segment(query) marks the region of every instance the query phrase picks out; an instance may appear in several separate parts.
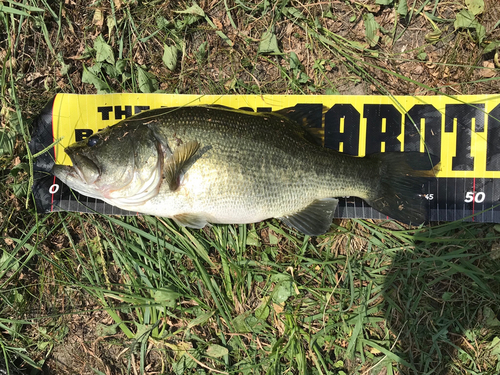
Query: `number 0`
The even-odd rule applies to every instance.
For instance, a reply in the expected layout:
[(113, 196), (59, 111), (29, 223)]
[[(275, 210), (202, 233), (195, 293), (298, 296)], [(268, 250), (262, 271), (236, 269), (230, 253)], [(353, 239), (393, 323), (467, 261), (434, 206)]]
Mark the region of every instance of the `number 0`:
[(54, 184), (50, 186), (49, 191), (50, 194), (54, 194), (59, 190), (59, 186), (58, 184)]
[(475, 202), (478, 203), (482, 203), (485, 199), (485, 193), (483, 192), (477, 192), (475, 195)]

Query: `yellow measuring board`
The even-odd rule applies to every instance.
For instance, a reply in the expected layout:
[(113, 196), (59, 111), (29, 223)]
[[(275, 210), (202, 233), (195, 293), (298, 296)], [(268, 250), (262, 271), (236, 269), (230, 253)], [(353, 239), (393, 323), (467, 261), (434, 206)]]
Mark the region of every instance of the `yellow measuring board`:
[(500, 133), (500, 95), (482, 95), (449, 97), (441, 96), (340, 96), (324, 95), (312, 96), (290, 95), (228, 95), (224, 96), (214, 95), (136, 94), (121, 94), (91, 95), (57, 94), (53, 105), (53, 139), (61, 139), (55, 148), (56, 164), (72, 164), (64, 151), (65, 147), (123, 119), (147, 109), (193, 105), (212, 104), (257, 111), (273, 111), (297, 105), (315, 105), (318, 111), (323, 105), (328, 109), (319, 130), (326, 146), (359, 156), (382, 151), (413, 151), (428, 152), (439, 158), (441, 169), (438, 178), (500, 178), (500, 170), (495, 165), (493, 156), (497, 152), (494, 138)]
[[(430, 179), (423, 187), (423, 196), (427, 199), (431, 221), (448, 221), (460, 219), (500, 223), (500, 95), (448, 96), (340, 96), (262, 95), (193, 95), (159, 94), (125, 94), (92, 95), (58, 94), (37, 119), (30, 147), (34, 154), (50, 148), (34, 161), (35, 181), (33, 191), (38, 209), (42, 212), (62, 210), (126, 215), (132, 214), (95, 199), (79, 195), (50, 174), (53, 163), (71, 165), (71, 159), (64, 153), (64, 148), (122, 120), (146, 110), (163, 107), (206, 105), (218, 105), (258, 112), (274, 111), (289, 107), (301, 107), (302, 112), (318, 111), (324, 116), (311, 116), (318, 119), (318, 123), (307, 125), (311, 131), (322, 138), (324, 146), (356, 156), (363, 156), (379, 152), (418, 152), (432, 155), (432, 161), (441, 167), (436, 178)], [(358, 198), (340, 198), (336, 217), (359, 218), (386, 218)], [(48, 147), (57, 140), (55, 147)]]

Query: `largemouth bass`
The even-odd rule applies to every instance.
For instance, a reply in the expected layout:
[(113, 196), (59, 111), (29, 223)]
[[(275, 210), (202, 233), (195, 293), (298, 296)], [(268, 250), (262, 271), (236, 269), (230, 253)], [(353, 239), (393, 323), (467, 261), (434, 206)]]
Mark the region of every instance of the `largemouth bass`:
[[(292, 108), (275, 112), (255, 113), (215, 106), (186, 107), (153, 109), (124, 120), (66, 148), (66, 152), (72, 160), (73, 166), (56, 165), (52, 172), (71, 188), (87, 196), (97, 198), (117, 207), (146, 214), (172, 218), (181, 225), (200, 229), (209, 223), (241, 224), (258, 222), (270, 218), (280, 218), (284, 223), (309, 235), (318, 235), (326, 232), (330, 227), (338, 201), (336, 197), (353, 196), (362, 198), (375, 209), (397, 220), (419, 224), (426, 220), (426, 202), (423, 192), (423, 177), (434, 177), (434, 170), (418, 171), (408, 165), (408, 153), (382, 153), (362, 158), (349, 156), (320, 146), (312, 138), (301, 123), (309, 121), (311, 115)], [(428, 159), (424, 166), (417, 163), (417, 169), (428, 169)]]

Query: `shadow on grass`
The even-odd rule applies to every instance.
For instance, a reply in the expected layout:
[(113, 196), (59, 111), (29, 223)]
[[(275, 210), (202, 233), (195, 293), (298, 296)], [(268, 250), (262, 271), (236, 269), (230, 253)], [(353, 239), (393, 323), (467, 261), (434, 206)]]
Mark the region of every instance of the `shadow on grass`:
[(392, 333), (397, 339), (398, 345), (393, 350), (408, 363), (399, 367), (403, 374), (498, 374), (500, 370), (500, 322), (497, 317), (500, 310), (500, 242), (495, 238), (498, 234), (491, 225), (463, 223), (459, 227), (428, 232), (415, 235), (415, 249), (397, 252), (393, 258), (392, 265), (384, 284), (384, 297), (387, 305), (386, 318)]

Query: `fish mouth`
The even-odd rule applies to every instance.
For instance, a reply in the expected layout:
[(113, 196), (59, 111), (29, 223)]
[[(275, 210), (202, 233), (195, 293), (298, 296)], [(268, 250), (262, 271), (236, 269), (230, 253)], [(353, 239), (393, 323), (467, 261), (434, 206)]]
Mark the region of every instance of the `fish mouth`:
[(79, 167), (74, 165), (72, 166), (55, 164), (52, 168), (51, 173), (55, 176), (65, 184), (72, 189), (88, 197), (99, 199), (102, 199), (102, 194), (96, 186), (87, 182), (90, 180), (87, 175), (83, 173)]
[(89, 197), (100, 199), (102, 199), (102, 195), (95, 183), (99, 176), (99, 169), (93, 161), (86, 157), (79, 155), (78, 156), (68, 153), (73, 163), (73, 166), (55, 164), (52, 168), (51, 173), (68, 186), (73, 189)]
[(69, 156), (73, 164), (72, 169), (73, 174), (75, 173), (79, 177), (81, 181), (86, 183), (89, 185), (93, 184), (99, 178), (100, 174), (100, 170), (98, 166), (89, 158), (83, 155), (73, 153), (68, 150), (64, 150)]

